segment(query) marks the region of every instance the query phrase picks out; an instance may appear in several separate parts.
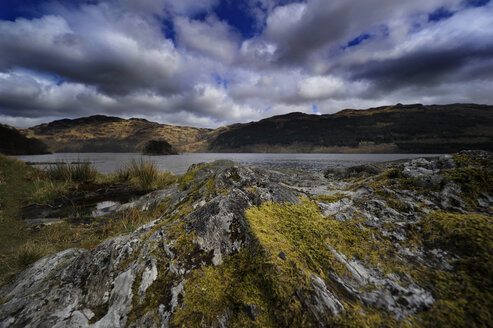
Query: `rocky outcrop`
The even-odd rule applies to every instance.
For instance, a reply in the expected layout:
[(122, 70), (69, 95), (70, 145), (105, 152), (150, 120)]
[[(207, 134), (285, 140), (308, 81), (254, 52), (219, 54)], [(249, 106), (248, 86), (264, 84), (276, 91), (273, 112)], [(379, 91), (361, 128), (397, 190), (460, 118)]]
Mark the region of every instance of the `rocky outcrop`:
[[(456, 216), (469, 213), (490, 228), (493, 202), (491, 191), (491, 154), (477, 152), (331, 171), (323, 173), (291, 172), (245, 167), (226, 161), (195, 165), (176, 183), (118, 208), (157, 209), (161, 215), (152, 222), (127, 235), (108, 240), (92, 250), (70, 249), (41, 259), (0, 290), (0, 327), (148, 327), (199, 326), (222, 327), (249, 326), (324, 326), (363, 322), (376, 326), (383, 322), (390, 325), (430, 325), (429, 317), (446, 320), (449, 298), (442, 288), (455, 288), (455, 284), (445, 279), (467, 279), (462, 266), (467, 257), (458, 244), (445, 239), (446, 229), (438, 236), (432, 235), (440, 222), (438, 214)], [(464, 170), (483, 176), (464, 182)], [(457, 315), (466, 319), (475, 314), (467, 309)], [(482, 251), (470, 248), (477, 260)], [(490, 294), (489, 285), (479, 292)], [(480, 316), (473, 321), (485, 324)]]

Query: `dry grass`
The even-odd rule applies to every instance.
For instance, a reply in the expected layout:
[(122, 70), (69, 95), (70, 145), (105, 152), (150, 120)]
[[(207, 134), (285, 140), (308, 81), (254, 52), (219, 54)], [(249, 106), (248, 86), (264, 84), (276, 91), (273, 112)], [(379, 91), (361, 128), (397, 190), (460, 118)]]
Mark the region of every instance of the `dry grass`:
[(57, 163), (54, 165), (52, 165), (46, 170), (48, 178), (55, 181), (78, 182), (93, 182), (96, 178), (98, 172), (93, 166), (93, 165), (87, 162), (82, 163), (77, 163), (73, 164), (67, 163)]
[(157, 179), (158, 173), (157, 167), (155, 162), (150, 160), (146, 160), (142, 158), (138, 160), (132, 159), (129, 166), (132, 176), (136, 177), (139, 185), (142, 189), (146, 190), (150, 190)]
[(30, 232), (23, 228), (22, 236), (17, 235), (18, 241), (22, 242), (15, 247), (11, 247), (9, 256), (5, 256), (5, 251), (0, 260), (0, 264), (4, 269), (4, 275), (0, 280), (0, 284), (10, 281), (13, 276), (41, 258), (47, 255), (70, 248), (80, 248), (91, 249), (97, 246), (106, 239), (116, 237), (121, 234), (129, 233), (141, 226), (157, 218), (158, 214), (154, 211), (141, 211), (134, 209), (129, 210), (116, 213), (107, 218), (97, 218), (90, 224), (81, 224), (77, 225), (66, 222), (44, 226)]
[[(115, 175), (99, 175), (94, 168), (88, 164), (60, 164), (45, 171), (32, 168), (21, 161), (0, 155), (0, 175), (1, 179), (0, 188), (0, 286), (12, 280), (16, 275), (41, 257), (69, 248), (76, 247), (89, 249), (95, 247), (105, 240), (132, 231), (159, 216), (156, 212), (148, 211), (129, 210), (106, 217), (94, 218), (91, 224), (75, 224), (68, 221), (41, 227), (37, 229), (28, 229), (20, 218), (20, 209), (24, 206), (35, 203), (42, 204), (50, 204), (53, 200), (66, 194), (72, 189), (76, 189), (81, 180), (109, 183), (115, 182)], [(143, 161), (132, 164), (127, 167), (130, 177), (124, 179), (130, 184), (137, 184), (148, 189), (164, 186), (176, 179), (170, 172), (158, 172), (155, 164)]]
[(167, 171), (159, 172), (156, 164), (154, 161), (141, 158), (138, 160), (132, 159), (130, 163), (120, 168), (116, 174), (116, 181), (123, 183), (133, 183), (143, 190), (151, 190), (161, 188), (175, 181), (176, 177), (171, 172)]

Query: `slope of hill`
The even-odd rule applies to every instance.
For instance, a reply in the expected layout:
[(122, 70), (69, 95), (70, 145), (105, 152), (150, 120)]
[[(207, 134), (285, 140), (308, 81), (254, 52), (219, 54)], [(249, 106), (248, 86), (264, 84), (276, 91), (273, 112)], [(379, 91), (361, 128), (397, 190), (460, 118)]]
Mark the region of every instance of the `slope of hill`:
[(36, 137), (42, 140), (55, 152), (140, 152), (148, 141), (152, 139), (164, 139), (180, 152), (206, 151), (207, 147), (206, 139), (212, 130), (200, 128), (166, 125), (135, 118), (127, 119), (97, 115), (83, 118), (59, 120), (33, 127), (27, 130), (27, 135)]
[(260, 121), (230, 126), (227, 131), (217, 135), (211, 142), (209, 150), (219, 152), (328, 152), (369, 153), (438, 153), (458, 151), (462, 149), (478, 149), (493, 150), (493, 106), (470, 104), (459, 104), (424, 106), (420, 104), (408, 105), (399, 105), (364, 110), (346, 110), (330, 115), (309, 115), (301, 113), (294, 113), (268, 118)]
[(6, 125), (0, 124), (0, 153), (8, 155), (21, 155), (44, 154), (49, 153), (46, 145), (41, 141), (34, 138), (28, 138), (23, 135), (16, 129), (12, 127)]
[(455, 152), (464, 149), (476, 149), (493, 150), (493, 106), (470, 104), (437, 105), (425, 106), (420, 104), (406, 105), (379, 107), (366, 110), (357, 110), (347, 109), (331, 115), (311, 115), (300, 113), (292, 113), (243, 124), (235, 124), (213, 130), (209, 129), (166, 125), (141, 119), (124, 119), (99, 115), (71, 120), (66, 119), (36, 126), (24, 131), (27, 136), (37, 138), (43, 141), (55, 152), (141, 152), (146, 142), (153, 139), (164, 139), (180, 152), (288, 152), (353, 153), (438, 153)]

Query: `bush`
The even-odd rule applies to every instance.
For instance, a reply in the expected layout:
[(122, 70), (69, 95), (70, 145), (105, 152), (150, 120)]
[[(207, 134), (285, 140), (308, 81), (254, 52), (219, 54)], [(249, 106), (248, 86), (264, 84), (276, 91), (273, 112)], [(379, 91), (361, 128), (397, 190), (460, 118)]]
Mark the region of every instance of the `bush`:
[(177, 152), (167, 141), (163, 140), (149, 140), (144, 147), (143, 152), (144, 154), (159, 155), (164, 155), (177, 154)]

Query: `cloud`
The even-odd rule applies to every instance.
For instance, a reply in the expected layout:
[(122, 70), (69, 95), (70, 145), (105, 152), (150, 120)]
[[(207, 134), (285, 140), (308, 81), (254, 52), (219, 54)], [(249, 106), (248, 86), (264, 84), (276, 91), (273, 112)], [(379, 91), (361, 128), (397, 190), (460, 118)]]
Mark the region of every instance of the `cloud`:
[[(17, 67), (24, 67), (28, 69), (54, 73), (74, 82), (92, 85), (107, 93), (124, 93), (146, 88), (155, 88), (165, 91), (173, 92), (177, 89), (169, 81), (179, 68), (180, 59), (171, 41), (159, 39), (153, 42), (152, 29), (146, 21), (130, 13), (119, 15), (113, 14), (105, 3), (100, 5), (84, 7), (81, 12), (69, 15), (67, 19), (60, 16), (49, 15), (30, 20), (19, 18), (13, 22), (7, 21), (0, 22), (0, 69), (7, 70)], [(133, 29), (132, 33), (126, 32)]]
[(337, 0), (328, 2), (323, 0), (311, 0), (304, 3), (293, 3), (275, 8), (267, 19), (264, 34), (265, 39), (277, 44), (281, 61), (298, 62), (307, 60), (316, 52), (325, 48), (338, 47), (353, 39), (359, 35), (388, 21), (405, 21), (410, 17), (430, 12), (442, 6), (455, 7), (460, 2), (456, 0), (418, 0), (406, 3), (389, 0), (371, 0), (367, 1), (347, 0)]
[(205, 21), (191, 20), (185, 17), (177, 17), (174, 22), (178, 45), (192, 51), (229, 63), (233, 60), (238, 49), (240, 38), (227, 23), (220, 21), (213, 16), (209, 16)]
[[(19, 17), (12, 21), (0, 20), (0, 121), (23, 126), (60, 117), (75, 117), (102, 113), (125, 117), (137, 116), (172, 124), (214, 127), (226, 124), (255, 120), (292, 111), (332, 113), (343, 108), (364, 108), (395, 103), (440, 103), (463, 102), (493, 103), (491, 88), (493, 84), (493, 3), (488, 1), (434, 0), (399, 1), (389, 0), (305, 0), (249, 0), (235, 7), (218, 0), (193, 1), (187, 0), (106, 0), (75, 3), (41, 0), (33, 16)], [(249, 20), (234, 16), (242, 9)], [(245, 23), (252, 24), (250, 31), (245, 31)]]
[(344, 93), (345, 89), (345, 85), (343, 81), (339, 78), (331, 76), (313, 76), (300, 81), (298, 84), (299, 94), (302, 97), (308, 99), (322, 99), (331, 97), (338, 96)]
[(479, 64), (490, 61), (493, 56), (493, 45), (490, 41), (493, 37), (493, 21), (491, 17), (493, 10), (480, 8), (460, 12), (446, 21), (421, 31), (385, 50), (374, 50), (365, 60), (349, 64), (345, 69), (351, 72), (353, 78), (372, 80), (378, 82), (382, 89), (387, 90), (409, 85), (436, 85), (455, 77), (457, 83), (468, 81), (472, 76), (466, 78), (457, 72), (465, 73)]

